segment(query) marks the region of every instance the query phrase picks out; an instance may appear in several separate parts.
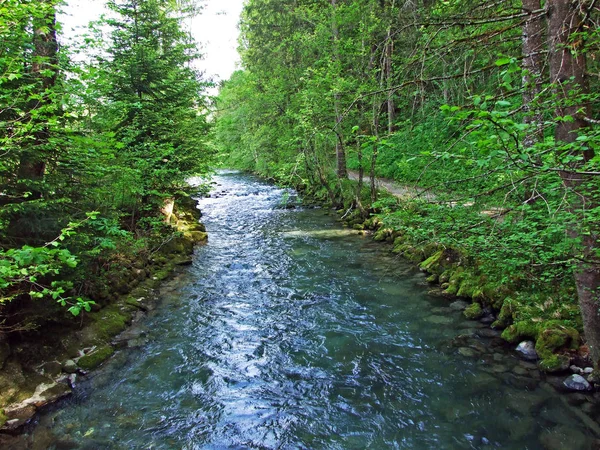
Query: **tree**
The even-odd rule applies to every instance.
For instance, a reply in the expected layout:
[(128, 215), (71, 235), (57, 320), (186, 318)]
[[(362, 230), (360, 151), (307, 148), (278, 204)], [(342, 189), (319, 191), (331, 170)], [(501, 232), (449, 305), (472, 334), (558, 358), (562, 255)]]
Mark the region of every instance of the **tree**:
[(599, 228), (596, 214), (589, 215), (588, 211), (597, 211), (600, 192), (597, 180), (597, 174), (587, 173), (586, 169), (595, 156), (593, 148), (583, 145), (579, 138), (588, 125), (585, 120), (589, 115), (589, 107), (585, 99), (589, 92), (586, 74), (586, 56), (581, 39), (585, 31), (593, 3), (562, 0), (552, 0), (547, 3), (550, 59), (550, 75), (557, 99), (555, 139), (559, 158), (570, 162), (559, 172), (566, 187), (576, 195), (570, 209), (574, 214), (573, 223), (569, 224), (569, 234), (580, 241), (581, 254), (577, 256), (578, 261), (575, 267), (575, 278), (586, 338), (589, 346), (595, 368), (600, 370), (600, 297)]

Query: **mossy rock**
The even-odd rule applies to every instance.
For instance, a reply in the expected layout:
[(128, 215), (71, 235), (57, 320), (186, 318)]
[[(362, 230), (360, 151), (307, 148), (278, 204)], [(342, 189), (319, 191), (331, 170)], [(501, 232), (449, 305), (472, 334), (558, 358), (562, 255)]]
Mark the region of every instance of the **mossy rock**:
[(208, 239), (208, 235), (206, 232), (196, 231), (189, 231), (184, 234), (184, 236), (194, 243), (204, 242)]
[(556, 324), (548, 324), (538, 334), (536, 342), (536, 350), (542, 359), (550, 358), (556, 350), (568, 347), (578, 349), (580, 338), (579, 333), (574, 329)]
[(561, 355), (551, 354), (551, 355), (543, 359), (538, 363), (538, 367), (543, 371), (549, 373), (561, 372), (565, 371), (569, 369), (570, 363), (570, 358), (565, 355)]
[(481, 293), (481, 289), (479, 286), (479, 280), (469, 273), (464, 272), (462, 276), (462, 280), (460, 282), (460, 286), (458, 290), (456, 295), (460, 297), (468, 298), (477, 299), (476, 293)]
[(116, 305), (112, 305), (103, 309), (97, 313), (91, 314), (90, 316), (94, 322), (91, 326), (95, 335), (106, 341), (117, 335), (125, 329), (130, 318), (130, 316), (120, 310), (120, 308)]
[(434, 274), (433, 274), (428, 277), (427, 277), (426, 281), (429, 283), (433, 284), (438, 282), (438, 275)]
[(442, 259), (443, 251), (441, 250), (437, 252), (436, 252), (424, 261), (419, 265), (420, 269), (421, 269), (428, 272), (433, 272), (438, 268), (441, 257)]
[(391, 236), (392, 230), (390, 229), (380, 229), (374, 234), (373, 239), (376, 241), (381, 242), (387, 240), (387, 238)]
[(510, 343), (516, 343), (526, 339), (536, 340), (538, 333), (539, 328), (539, 324), (528, 321), (519, 321), (508, 327), (503, 331), (502, 336), (503, 339)]
[(153, 273), (152, 272), (152, 276), (153, 280), (163, 281), (169, 277), (172, 271), (172, 267), (166, 267), (168, 268), (163, 268)]
[(472, 303), (471, 305), (466, 308), (463, 312), (463, 315), (468, 319), (474, 320), (480, 318), (484, 313), (482, 308), (480, 304), (478, 303)]
[(452, 269), (446, 269), (439, 277), (439, 282), (442, 283), (448, 283), (452, 275), (453, 271)]
[(101, 347), (90, 353), (81, 357), (77, 363), (79, 367), (85, 370), (91, 370), (97, 367), (109, 358), (114, 354), (114, 350), (112, 346), (107, 345), (102, 347)]
[(2, 428), (6, 423), (8, 419), (3, 409), (0, 409), (0, 428)]

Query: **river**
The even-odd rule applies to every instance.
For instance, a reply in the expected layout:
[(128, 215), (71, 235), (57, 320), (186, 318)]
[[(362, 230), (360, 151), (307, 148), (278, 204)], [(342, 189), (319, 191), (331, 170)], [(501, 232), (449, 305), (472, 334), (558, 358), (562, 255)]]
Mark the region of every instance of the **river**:
[(567, 448), (584, 448), (592, 436), (562, 396), (557, 396), (532, 365), (522, 361), (478, 323), (463, 319), (460, 311), (448, 307), (451, 301), (429, 295), (424, 276), (408, 263), (389, 253), (388, 248), (342, 227), (324, 209), (281, 208), (291, 193), (245, 175), (225, 172), (216, 176), (213, 196), (199, 201), (210, 242), (196, 249), (193, 265), (162, 287), (158, 307), (132, 331), (141, 336), (78, 385), (74, 395), (45, 412), (23, 438), (28, 448), (123, 449), (450, 449), (489, 448), (538, 449), (565, 442)]

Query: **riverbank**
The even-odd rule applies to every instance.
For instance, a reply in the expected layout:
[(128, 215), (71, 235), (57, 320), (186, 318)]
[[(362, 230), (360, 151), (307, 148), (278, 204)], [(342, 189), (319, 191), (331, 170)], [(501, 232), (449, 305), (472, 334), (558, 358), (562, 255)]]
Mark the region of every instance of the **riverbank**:
[[(468, 254), (460, 245), (460, 238), (454, 246), (445, 245), (436, 240), (435, 234), (422, 229), (415, 233), (414, 227), (422, 225), (428, 213), (427, 205), (436, 197), (420, 195), (414, 188), (400, 186), (388, 180), (375, 180), (380, 190), (379, 201), (368, 210), (356, 208), (356, 180), (348, 180), (343, 182), (341, 191), (344, 195), (344, 207), (337, 211), (338, 220), (348, 227), (369, 235), (375, 240), (389, 245), (391, 252), (410, 261), (427, 275), (431, 294), (447, 299), (449, 308), (461, 305), (464, 317), (485, 328), (472, 335), (501, 338), (508, 352), (514, 352), (527, 367), (518, 375), (531, 378), (535, 386), (542, 380), (546, 387), (565, 398), (594, 432), (600, 437), (600, 402), (598, 378), (592, 367), (588, 349), (582, 336), (582, 326), (574, 287), (568, 282), (558, 285), (549, 283), (544, 287), (534, 283), (527, 285), (526, 277), (513, 276), (510, 280), (495, 279), (493, 272), (478, 256)], [(482, 357), (481, 348), (466, 345), (457, 345), (462, 354), (478, 359)], [(331, 206), (327, 199), (307, 190), (307, 204), (317, 203)], [(484, 213), (484, 220), (514, 220), (503, 212), (500, 217)], [(469, 341), (469, 336), (457, 336), (457, 342)], [(525, 390), (531, 388), (531, 383), (520, 381)], [(369, 200), (363, 191), (364, 204), (369, 204)], [(444, 206), (449, 212), (457, 205)]]
[(206, 241), (207, 237), (206, 230), (200, 222), (201, 214), (194, 199), (181, 195), (175, 202), (173, 212), (169, 219), (170, 226), (163, 227), (152, 250), (141, 259), (133, 250), (105, 263), (105, 268), (96, 280), (92, 280), (96, 289), (90, 296), (95, 302), (93, 310), (76, 318), (59, 311), (49, 316), (34, 330), (24, 331), (3, 341), (0, 347), (0, 433), (14, 433), (31, 420), (40, 409), (72, 393), (80, 377), (97, 367), (114, 354), (116, 350), (129, 344), (126, 332), (128, 326), (139, 320), (154, 307), (156, 289), (161, 282), (177, 272), (177, 268), (192, 263), (191, 255), (196, 244)]

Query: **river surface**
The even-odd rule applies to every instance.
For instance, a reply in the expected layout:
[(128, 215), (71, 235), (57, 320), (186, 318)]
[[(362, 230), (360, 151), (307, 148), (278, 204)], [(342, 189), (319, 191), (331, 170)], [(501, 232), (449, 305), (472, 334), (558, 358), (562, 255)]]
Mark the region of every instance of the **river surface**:
[(428, 295), (424, 276), (408, 263), (390, 254), (388, 247), (344, 229), (324, 209), (281, 208), (292, 193), (239, 173), (222, 173), (215, 177), (215, 192), (200, 203), (210, 242), (196, 249), (193, 265), (161, 289), (159, 306), (133, 330), (142, 336), (79, 384), (74, 395), (41, 416), (26, 438), (31, 448), (86, 449), (392, 449), (543, 448), (542, 442), (565, 442), (567, 449), (587, 440), (588, 432), (563, 398), (556, 395), (531, 364), (521, 362), (495, 338), (485, 337), (478, 323), (462, 320), (461, 312), (448, 308), (450, 301)]

